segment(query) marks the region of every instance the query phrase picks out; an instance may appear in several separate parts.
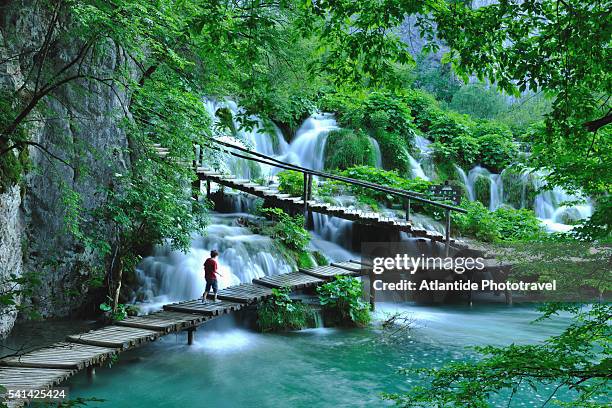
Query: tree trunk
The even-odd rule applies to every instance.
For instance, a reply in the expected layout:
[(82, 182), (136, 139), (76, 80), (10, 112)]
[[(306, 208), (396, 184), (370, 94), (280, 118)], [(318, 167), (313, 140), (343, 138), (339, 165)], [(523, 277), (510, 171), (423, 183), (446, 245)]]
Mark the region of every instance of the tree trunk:
[(113, 312), (116, 312), (119, 304), (120, 290), (121, 292), (122, 282), (123, 267), (121, 259), (119, 256), (118, 264), (118, 268), (116, 282), (116, 287), (114, 297), (113, 306), (112, 304), (113, 310)]

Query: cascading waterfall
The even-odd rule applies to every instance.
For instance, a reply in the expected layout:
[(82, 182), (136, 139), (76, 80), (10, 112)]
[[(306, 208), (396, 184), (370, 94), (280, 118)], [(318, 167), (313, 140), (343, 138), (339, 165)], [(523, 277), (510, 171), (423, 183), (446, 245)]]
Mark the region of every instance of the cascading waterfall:
[(382, 156), (380, 147), (378, 142), (373, 137), (369, 137), (372, 147), (374, 151), (375, 159), (375, 167), (378, 168), (382, 168)]
[[(540, 191), (535, 198), (534, 205), (534, 210), (538, 218), (540, 218), (549, 230), (555, 232), (565, 232), (571, 230), (572, 226), (566, 224), (568, 220), (575, 221), (587, 218), (591, 216), (593, 211), (592, 205), (588, 199), (583, 204), (566, 205), (562, 203), (578, 201), (582, 198), (568, 193), (560, 187), (555, 187), (550, 190)], [(533, 180), (534, 186), (537, 190), (545, 188), (546, 184), (543, 180), (541, 173)]]
[(414, 145), (418, 150), (419, 156), (417, 161), (412, 155), (408, 154), (409, 163), (411, 168), (411, 173), (413, 178), (419, 177), (424, 180), (429, 180), (435, 176), (434, 164), (432, 158), (432, 149), (428, 146), (432, 143), (427, 139), (419, 135), (415, 135), (414, 141)]
[[(292, 259), (286, 259), (270, 238), (258, 235), (237, 224), (236, 220), (250, 215), (240, 213), (253, 207), (253, 201), (240, 194), (228, 196), (235, 214), (214, 214), (206, 235), (194, 237), (192, 248), (186, 253), (171, 250), (167, 245), (155, 249), (154, 254), (144, 259), (137, 269), (137, 275), (142, 287), (134, 292), (134, 298), (145, 312), (158, 308), (161, 304), (200, 297), (204, 284), (202, 269), (203, 261), (211, 249), (220, 249), (221, 287), (249, 281), (256, 277), (293, 271), (296, 267)], [(268, 133), (262, 121), (255, 116), (250, 117), (256, 124), (252, 130), (241, 130), (234, 117), (235, 133), (231, 139), (250, 147), (257, 151), (304, 167), (320, 170), (324, 167), (324, 150), (328, 132), (339, 128), (332, 114), (318, 113), (308, 118), (298, 130), (294, 139), (290, 144), (286, 142), (279, 129), (274, 127), (273, 134)], [(314, 230), (311, 243), (312, 248), (320, 251), (333, 261), (341, 261), (357, 256), (346, 249), (351, 248), (352, 222), (335, 217), (314, 213)], [(568, 230), (569, 226), (561, 223), (567, 219), (578, 219), (590, 216), (592, 212), (591, 204), (568, 206), (560, 205), (565, 201), (577, 199), (561, 189), (556, 188), (549, 191), (542, 191), (535, 197), (534, 208), (537, 216), (552, 230)], [(504, 204), (504, 190), (502, 174), (493, 174), (477, 165), (467, 173), (457, 166), (457, 172), (464, 183), (470, 200), (476, 200), (475, 182), (480, 177), (485, 177), (489, 184), (489, 208), (493, 210)], [(416, 135), (415, 144), (419, 151), (418, 159), (408, 155), (413, 176), (428, 180), (435, 175), (429, 140)], [(256, 164), (245, 165), (244, 160), (225, 158), (225, 165), (229, 171), (242, 177), (252, 177), (255, 170), (260, 175), (273, 175), (279, 170)], [(234, 102), (206, 100), (206, 106), (214, 121), (219, 122), (214, 113), (220, 108), (226, 108), (235, 116), (242, 112)], [(527, 207), (527, 183), (533, 183), (537, 189), (543, 187), (542, 176), (531, 177), (521, 174), (521, 206)], [(420, 219), (416, 213), (413, 221), (433, 230), (440, 230), (441, 225), (430, 223), (429, 219)], [(380, 148), (372, 138), (372, 145), (376, 154), (376, 165), (382, 167)], [(404, 235), (403, 240), (414, 241), (415, 245), (419, 245), (417, 240)], [(433, 250), (425, 248), (417, 248), (420, 252)]]
[(429, 180), (429, 178), (425, 173), (419, 162), (411, 155), (406, 151), (406, 155), (409, 161), (409, 163), (411, 170), (411, 174), (412, 178), (420, 178), (424, 180)]
[(202, 295), (204, 284), (203, 263), (213, 248), (219, 250), (219, 268), (220, 272), (219, 285), (222, 288), (244, 282), (251, 282), (253, 278), (290, 272), (296, 270), (295, 262), (283, 255), (271, 238), (253, 233), (248, 229), (236, 224), (236, 219), (251, 216), (247, 214), (214, 214), (205, 236), (194, 236), (190, 250), (186, 253), (173, 250), (167, 245), (156, 247), (152, 256), (146, 257), (136, 269), (136, 274), (141, 285), (134, 294), (134, 300), (143, 312), (159, 309), (165, 303), (197, 298)]
[(324, 167), (324, 150), (327, 137), (330, 131), (338, 129), (337, 123), (331, 114), (315, 114), (308, 118), (297, 131), (294, 139), (288, 147), (285, 153), (281, 154), (281, 159), (296, 165), (316, 170), (322, 170)]
[[(543, 173), (535, 173), (530, 176), (529, 171), (523, 171), (518, 179), (521, 191), (521, 197), (520, 208), (530, 207), (527, 201), (527, 188), (532, 185), (538, 193), (533, 201), (533, 208), (536, 215), (551, 232), (571, 231), (572, 226), (567, 224), (568, 221), (576, 221), (590, 217), (593, 210), (589, 199), (584, 204), (564, 205), (564, 202), (580, 201), (580, 197), (569, 194), (560, 187), (556, 187), (551, 190), (544, 190), (546, 185)], [(489, 209), (492, 211), (504, 205), (510, 205), (505, 201), (504, 192), (503, 171), (499, 174), (494, 174), (479, 166), (475, 166), (466, 174), (464, 170), (455, 165), (457, 173), (465, 186), (469, 198), (472, 202), (477, 199), (476, 182), (480, 177), (484, 177), (489, 185)]]

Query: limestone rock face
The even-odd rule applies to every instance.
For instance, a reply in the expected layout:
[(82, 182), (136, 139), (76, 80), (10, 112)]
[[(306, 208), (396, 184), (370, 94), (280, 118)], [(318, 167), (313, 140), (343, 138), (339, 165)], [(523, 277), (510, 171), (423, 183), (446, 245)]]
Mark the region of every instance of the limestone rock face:
[[(18, 277), (22, 275), (23, 267), (21, 246), (23, 237), (23, 226), (19, 208), (21, 203), (20, 189), (18, 186), (14, 186), (0, 195), (0, 292), (5, 293), (13, 287), (13, 280), (10, 275)], [(17, 314), (15, 307), (6, 307), (0, 310), (0, 338), (5, 337), (12, 328), (16, 318)]]
[[(16, 200), (13, 190), (0, 201), (0, 235), (3, 239), (1, 244), (0, 273), (20, 266), (19, 270), (36, 272), (43, 281), (32, 297), (23, 301), (33, 306), (44, 316), (67, 316), (81, 310), (87, 293), (87, 281), (94, 269), (102, 265), (68, 231), (66, 220), (71, 217), (71, 203), (65, 191), (69, 188), (79, 193), (81, 207), (88, 209), (98, 206), (104, 198), (98, 189), (108, 185), (112, 174), (129, 167), (129, 157), (125, 152), (128, 143), (126, 135), (120, 124), (129, 103), (129, 95), (121, 89), (94, 80), (78, 80), (63, 85), (37, 106), (37, 110), (30, 115), (29, 139), (40, 144), (50, 152), (74, 165), (67, 166), (35, 147), (30, 147), (29, 152), (33, 168), (27, 175), (23, 184), (23, 200)], [(0, 59), (40, 47), (49, 24), (49, 10), (32, 0), (12, 1), (0, 14)], [(107, 78), (130, 65), (124, 52), (114, 44), (110, 43), (98, 48), (95, 56), (87, 60), (82, 69), (101, 78)], [(0, 92), (13, 92), (24, 84), (32, 65), (32, 54), (26, 54), (5, 64), (0, 64)], [(59, 70), (76, 56), (82, 45), (75, 39), (56, 39), (46, 65)], [(23, 270), (17, 260), (23, 258)], [(5, 242), (4, 235), (14, 237)], [(33, 85), (25, 82), (25, 89)], [(17, 219), (24, 221), (19, 226)]]

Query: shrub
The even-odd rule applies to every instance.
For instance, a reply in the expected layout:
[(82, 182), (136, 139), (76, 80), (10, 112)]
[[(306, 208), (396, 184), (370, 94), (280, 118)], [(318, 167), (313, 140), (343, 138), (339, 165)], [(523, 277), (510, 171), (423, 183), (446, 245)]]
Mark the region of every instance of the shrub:
[(312, 254), (314, 257), (317, 264), (317, 265), (322, 266), (328, 265), (329, 263), (328, 259), (322, 253), (318, 251), (314, 251)]
[(498, 173), (500, 172), (514, 161), (518, 155), (518, 149), (511, 138), (498, 134), (487, 134), (482, 136), (478, 139), (479, 143), (479, 156), (478, 161), (484, 166), (493, 172)]
[(484, 175), (478, 175), (474, 182), (474, 188), (475, 198), (487, 207), (490, 205), (490, 196), (491, 182), (490, 178)]
[(375, 154), (372, 144), (368, 136), (364, 133), (360, 131), (353, 131), (349, 129), (343, 129), (329, 132), (324, 152), (325, 158), (325, 168), (330, 169), (344, 169), (358, 165), (374, 166), (376, 161)]
[(260, 210), (261, 214), (274, 221), (274, 224), (266, 229), (263, 233), (281, 241), (288, 249), (300, 252), (305, 250), (310, 240), (310, 234), (304, 228), (304, 218), (302, 215), (292, 216), (289, 215), (279, 208), (264, 208)]
[(338, 276), (334, 281), (324, 284), (317, 289), (319, 296), (320, 303), (329, 317), (328, 321), (338, 325), (351, 325), (360, 327), (365, 326), (369, 323), (371, 318), (368, 304), (362, 301), (363, 294), (362, 283), (356, 278), (344, 276)]
[(514, 167), (508, 167), (501, 174), (504, 187), (503, 195), (504, 202), (508, 203), (515, 208), (532, 208), (535, 198), (537, 195), (537, 190), (533, 183), (533, 174), (528, 174)]
[(462, 115), (444, 114), (435, 117), (432, 121), (428, 135), (434, 142), (432, 146), (435, 152), (435, 156), (438, 161), (451, 161), (470, 166), (476, 163), (479, 155), (479, 142), (473, 135), (471, 129), (472, 123)]
[[(278, 188), (280, 192), (288, 194), (292, 196), (302, 196), (304, 187), (304, 178), (303, 173), (297, 171), (291, 170), (285, 170), (277, 174), (279, 182), (279, 186)], [(315, 187), (313, 180), (313, 188)]]
[[(397, 134), (408, 144), (412, 144), (414, 135), (413, 120), (410, 109), (400, 98), (384, 93), (374, 92), (365, 100), (359, 113), (361, 116), (358, 121), (366, 128), (375, 131), (384, 131)], [(381, 112), (385, 114), (382, 121)]]
[[(420, 179), (409, 179), (401, 177), (396, 171), (390, 171), (364, 166), (357, 166), (338, 173), (342, 176), (370, 182), (393, 188), (400, 189), (420, 193), (427, 194), (432, 183), (428, 181)], [(367, 197), (379, 202), (392, 203), (399, 203), (400, 199), (396, 196), (387, 193), (353, 185), (348, 186), (354, 195), (361, 197)]]
[(307, 251), (301, 251), (296, 254), (298, 268), (309, 268), (317, 266), (316, 261), (313, 255)]
[(412, 114), (414, 117), (414, 122), (417, 128), (423, 132), (428, 132), (433, 121), (439, 116), (444, 114), (434, 96), (422, 90), (409, 90), (403, 97), (403, 99), (410, 109)]
[(301, 303), (293, 301), (289, 295), (290, 291), (287, 287), (280, 289), (272, 289), (272, 296), (260, 304), (258, 308), (258, 326), (262, 332), (292, 330), (297, 330), (314, 326), (314, 316), (311, 308)]
[(382, 160), (384, 168), (390, 170), (396, 170), (403, 174), (408, 174), (410, 169), (409, 161), (407, 155), (408, 149), (406, 143), (397, 134), (384, 131), (381, 131), (374, 135), (374, 137), (378, 143), (381, 151)]
[(541, 235), (543, 231), (540, 221), (536, 217), (533, 211), (525, 209), (516, 210), (508, 207), (501, 207), (494, 211), (490, 211), (481, 203), (477, 201), (472, 202), (466, 201), (461, 203), (461, 207), (467, 209), (467, 214), (456, 213), (452, 212), (453, 227), (459, 230), (461, 234), (472, 236), (485, 242), (517, 241), (534, 239)]
[(468, 114), (474, 117), (484, 119), (491, 119), (506, 110), (507, 104), (504, 97), (496, 90), (491, 87), (487, 88), (482, 84), (469, 84), (460, 88), (453, 96), (449, 107), (452, 109), (464, 114)]

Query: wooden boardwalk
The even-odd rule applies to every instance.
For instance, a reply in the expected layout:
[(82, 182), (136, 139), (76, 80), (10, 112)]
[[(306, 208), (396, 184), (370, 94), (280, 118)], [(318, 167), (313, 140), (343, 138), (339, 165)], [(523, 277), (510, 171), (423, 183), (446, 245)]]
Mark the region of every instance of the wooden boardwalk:
[[(414, 226), (411, 221), (387, 217), (375, 212), (368, 212), (309, 200), (308, 207), (311, 211), (336, 217), (368, 225), (391, 228), (416, 236), (439, 242), (444, 242), (446, 238), (443, 234)], [(263, 186), (246, 179), (238, 179), (232, 175), (224, 174), (202, 167), (197, 167), (197, 173), (200, 180), (208, 180), (224, 186), (282, 204), (298, 207), (304, 207), (303, 198), (281, 193), (275, 186)], [(461, 247), (462, 243), (451, 238), (451, 243), (457, 247)]]
[[(356, 261), (350, 261), (331, 265), (309, 268), (302, 271), (259, 278), (250, 283), (245, 283), (220, 290), (218, 294), (220, 301), (204, 303), (198, 299), (164, 305), (162, 311), (142, 316), (129, 317), (112, 325), (82, 333), (70, 335), (64, 341), (17, 356), (12, 356), (0, 359), (0, 384), (7, 388), (47, 389), (59, 384), (79, 371), (85, 369), (90, 370), (123, 351), (151, 342), (164, 335), (184, 331), (188, 332), (188, 343), (192, 344), (194, 331), (201, 325), (217, 317), (235, 312), (250, 304), (254, 304), (272, 296), (272, 288), (286, 287), (293, 290), (317, 286), (337, 276), (355, 276), (363, 274), (363, 265)], [(7, 402), (9, 407), (20, 407), (26, 404), (27, 400), (12, 400)]]

